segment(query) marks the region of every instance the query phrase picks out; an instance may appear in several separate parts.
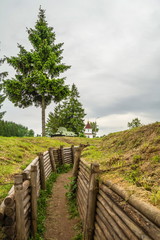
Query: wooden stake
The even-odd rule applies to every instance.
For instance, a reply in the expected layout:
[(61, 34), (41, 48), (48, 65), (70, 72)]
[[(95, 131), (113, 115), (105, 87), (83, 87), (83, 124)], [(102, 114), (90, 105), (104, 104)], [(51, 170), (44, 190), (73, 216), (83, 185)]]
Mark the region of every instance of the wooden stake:
[(61, 158), (61, 163), (63, 166), (64, 162), (64, 151), (63, 146), (60, 146), (60, 150)]
[(43, 153), (39, 153), (39, 161), (40, 171), (40, 175), (41, 189), (44, 190), (46, 189), (45, 178), (44, 164)]
[(75, 151), (74, 145), (72, 145), (71, 148), (72, 160), (73, 165), (74, 163)]
[(49, 151), (51, 166), (52, 166), (52, 170), (53, 172), (57, 172), (55, 160), (53, 153), (53, 149), (54, 149), (52, 146), (51, 149), (50, 147), (48, 151)]
[(95, 216), (96, 206), (96, 200), (98, 187), (98, 183), (97, 178), (99, 170), (99, 164), (94, 163), (92, 164), (91, 165), (91, 172), (89, 184), (89, 189), (87, 203), (87, 209), (84, 227), (84, 240), (91, 240), (93, 239), (94, 229)]
[(37, 230), (37, 166), (33, 166), (35, 165), (31, 166), (31, 219), (32, 233), (33, 237), (35, 237)]
[(74, 158), (74, 162), (72, 175), (75, 179), (76, 180), (77, 180), (79, 167), (81, 153), (85, 146), (84, 145), (80, 145), (75, 151)]
[(24, 217), (23, 200), (23, 176), (19, 174), (20, 175), (15, 175), (15, 181), (14, 185), (15, 191), (15, 195), (16, 211), (16, 239), (19, 240), (26, 240), (25, 224)]

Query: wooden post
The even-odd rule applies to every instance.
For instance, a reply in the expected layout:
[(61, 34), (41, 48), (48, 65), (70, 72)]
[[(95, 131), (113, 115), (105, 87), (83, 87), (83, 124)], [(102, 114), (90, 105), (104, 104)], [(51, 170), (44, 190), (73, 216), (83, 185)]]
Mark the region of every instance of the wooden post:
[(75, 151), (74, 146), (73, 144), (71, 147), (72, 160), (73, 165), (74, 163)]
[(15, 181), (14, 185), (15, 193), (16, 213), (16, 239), (19, 240), (26, 240), (25, 222), (24, 215), (23, 197), (23, 177), (20, 173), (19, 175), (15, 175)]
[(51, 149), (50, 147), (48, 151), (49, 151), (50, 160), (52, 168), (53, 173), (54, 172), (57, 172), (55, 160), (53, 153), (53, 149), (54, 149), (52, 146)]
[(89, 189), (87, 201), (87, 209), (84, 227), (84, 240), (92, 240), (93, 238), (94, 230), (95, 214), (96, 208), (96, 204), (97, 198), (96, 200), (98, 187), (98, 182), (97, 178), (99, 170), (99, 164), (94, 163), (92, 164), (91, 165), (91, 171), (89, 185)]
[(38, 156), (39, 154), (39, 163), (40, 171), (40, 175), (41, 189), (44, 190), (46, 189), (45, 178), (44, 163), (43, 153), (39, 153)]
[(81, 151), (78, 147), (78, 149), (76, 149), (74, 158), (74, 162), (72, 175), (75, 179), (76, 181), (78, 176), (79, 165), (80, 159)]
[(64, 151), (63, 146), (60, 146), (60, 149), (61, 161), (62, 166), (64, 163)]
[(33, 165), (31, 167), (31, 219), (32, 233), (33, 237), (35, 237), (37, 230), (37, 166)]
[(72, 175), (75, 179), (76, 181), (78, 176), (79, 165), (81, 153), (84, 148), (84, 145), (80, 144), (80, 145), (75, 151), (74, 158), (74, 162)]

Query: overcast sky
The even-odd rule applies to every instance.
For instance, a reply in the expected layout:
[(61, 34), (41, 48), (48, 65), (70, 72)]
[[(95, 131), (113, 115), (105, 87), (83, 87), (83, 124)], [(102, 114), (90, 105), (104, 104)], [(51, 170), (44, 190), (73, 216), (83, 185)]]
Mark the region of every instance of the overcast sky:
[[(56, 34), (56, 43), (64, 42), (63, 62), (73, 67), (65, 73), (67, 84), (72, 85), (74, 82), (78, 88), (81, 97), (80, 100), (84, 108), (87, 115), (85, 120), (97, 121), (100, 129), (100, 135), (122, 130), (127, 129), (127, 123), (137, 116), (143, 124), (160, 121), (160, 32), (160, 0), (26, 0), (0, 0), (0, 35), (1, 47), (0, 57), (7, 56), (15, 56), (18, 52), (17, 43), (19, 43), (27, 49), (31, 48), (26, 30), (26, 28), (34, 27), (37, 17), (40, 4), (46, 11), (46, 16), (49, 26), (53, 27)], [(40, 108), (30, 107), (26, 109), (15, 108), (11, 102), (5, 101), (1, 110), (7, 110), (4, 119), (25, 125), (32, 129), (37, 133), (41, 134), (41, 112)], [(0, 71), (7, 70), (10, 76), (14, 76), (14, 72), (11, 67), (4, 65)], [(47, 113), (54, 110), (55, 105), (51, 104), (47, 109)]]

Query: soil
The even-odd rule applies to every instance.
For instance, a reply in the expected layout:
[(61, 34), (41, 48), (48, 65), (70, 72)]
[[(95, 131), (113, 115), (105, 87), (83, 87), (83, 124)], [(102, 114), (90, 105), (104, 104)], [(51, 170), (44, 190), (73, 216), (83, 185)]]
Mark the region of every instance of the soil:
[(69, 177), (71, 176), (71, 172), (69, 172), (60, 175), (57, 180), (53, 187), (53, 191), (51, 199), (48, 202), (47, 213), (46, 224), (45, 222), (46, 230), (44, 239), (47, 240), (70, 240), (75, 236), (75, 232), (74, 227), (77, 222), (77, 219), (71, 219), (70, 220), (68, 211), (67, 200), (65, 195), (67, 191), (64, 186), (70, 182)]

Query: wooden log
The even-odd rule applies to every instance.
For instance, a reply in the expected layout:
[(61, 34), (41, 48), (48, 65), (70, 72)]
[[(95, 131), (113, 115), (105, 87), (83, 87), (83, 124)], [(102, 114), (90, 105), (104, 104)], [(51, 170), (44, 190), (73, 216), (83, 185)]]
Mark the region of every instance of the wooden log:
[(46, 164), (45, 171), (45, 172), (49, 171), (47, 170), (52, 171), (52, 168), (50, 164), (48, 164), (47, 166)]
[(104, 187), (106, 192), (121, 209), (137, 224), (143, 231), (147, 233), (147, 235), (151, 237), (151, 239), (153, 235), (154, 236), (154, 240), (156, 240), (160, 239), (160, 229), (153, 223), (149, 220), (143, 215), (139, 212), (127, 202), (124, 201), (124, 199), (110, 189), (109, 189), (106, 187)]
[(80, 162), (80, 168), (85, 174), (85, 175), (89, 176), (90, 174), (89, 168), (88, 170), (87, 167), (86, 168), (83, 164), (82, 165), (80, 160)]
[[(100, 211), (99, 213), (103, 214), (102, 215), (102, 219), (103, 217), (102, 221), (104, 222), (104, 225), (107, 221), (109, 226), (110, 224), (110, 229), (111, 233), (114, 237), (114, 239), (119, 239), (128, 240), (128, 239), (122, 230), (116, 222), (117, 221), (114, 221), (110, 214), (106, 210), (100, 201), (98, 201), (97, 204), (97, 209), (98, 209), (97, 213), (98, 215), (98, 211)], [(116, 235), (114, 236), (113, 234), (115, 233)]]
[(89, 185), (89, 189), (87, 203), (87, 210), (85, 222), (84, 236), (84, 240), (91, 240), (93, 239), (94, 229), (95, 214), (96, 206), (96, 200), (98, 187), (98, 183), (97, 178), (99, 170), (99, 164), (93, 163), (91, 165), (91, 173)]
[(23, 183), (23, 191), (25, 195), (25, 191), (29, 192), (28, 191), (30, 186), (30, 181), (29, 180), (25, 180)]
[(83, 170), (80, 166), (78, 175), (82, 175), (83, 177), (84, 178), (85, 178), (88, 184), (90, 176), (84, 169)]
[(40, 171), (40, 175), (41, 189), (44, 190), (46, 189), (45, 177), (44, 162), (43, 157), (43, 153), (39, 153), (39, 161)]
[(101, 209), (97, 207), (97, 208), (96, 212), (99, 217), (101, 220), (103, 224), (103, 226), (105, 229), (103, 229), (105, 233), (105, 230), (107, 230), (107, 232), (109, 232), (113, 239), (116, 240), (120, 240), (120, 238), (115, 231), (115, 230), (111, 224), (110, 219), (105, 218), (103, 212), (101, 212)]
[[(119, 226), (125, 234), (127, 237), (127, 239), (133, 240), (137, 240), (137, 238), (127, 226), (123, 221), (124, 220), (120, 218), (113, 210), (108, 203), (109, 202), (105, 199), (105, 195), (104, 194), (104, 199), (99, 193), (97, 199), (98, 197), (98, 199), (103, 205), (105, 209), (106, 212), (107, 210), (110, 215)], [(104, 214), (105, 216), (105, 211)]]
[(29, 238), (31, 231), (31, 220), (29, 218), (25, 225), (26, 230), (26, 234), (27, 240)]
[(90, 164), (81, 159), (80, 161), (80, 165), (84, 168), (85, 168), (86, 172), (87, 170), (89, 174), (90, 172)]
[(2, 222), (3, 221), (4, 217), (5, 206), (4, 201), (3, 201), (0, 206), (0, 222)]
[(26, 205), (30, 202), (31, 196), (29, 195), (28, 194), (24, 200), (23, 198), (23, 207), (25, 210)]
[(6, 216), (4, 221), (4, 225), (7, 226), (12, 226), (15, 222), (15, 214), (11, 216)]
[(81, 181), (83, 180), (79, 177), (78, 176), (77, 185), (79, 189), (79, 187), (82, 188), (82, 192), (83, 190), (85, 194), (88, 195), (88, 185), (87, 187), (84, 181)]
[(80, 215), (81, 218), (84, 224), (84, 222), (85, 214), (84, 207), (81, 202), (81, 198), (78, 193), (77, 198), (77, 202)]
[(52, 170), (53, 172), (57, 172), (55, 160), (54, 153), (53, 154), (54, 148), (52, 147), (50, 148), (49, 148), (50, 162), (51, 162)]
[(4, 229), (4, 233), (8, 236), (15, 235), (16, 227), (16, 223), (15, 223), (11, 226), (5, 226)]
[(104, 234), (97, 222), (95, 224), (95, 232), (99, 240), (110, 240), (108, 237), (107, 239), (105, 235), (104, 237)]
[(118, 204), (115, 204), (113, 200), (112, 200), (105, 194), (104, 193), (101, 189), (99, 192), (102, 197), (106, 199), (107, 202), (113, 210), (123, 221), (134, 234), (137, 238), (138, 239), (152, 240), (151, 239), (151, 238), (145, 235), (145, 234), (142, 229), (140, 229), (126, 214), (116, 205)]
[(160, 210), (152, 205), (143, 201), (132, 195), (133, 196), (129, 196), (129, 194), (123, 189), (119, 186), (114, 184), (113, 185), (111, 181), (106, 181), (105, 184), (120, 196), (124, 199), (126, 200), (134, 207), (144, 215), (151, 221), (157, 225), (159, 228), (160, 226)]
[(75, 161), (74, 162), (72, 175), (75, 179), (76, 181), (78, 176), (79, 165), (81, 153), (84, 147), (80, 145), (78, 149), (76, 149), (74, 159)]
[(86, 184), (88, 185), (89, 183), (90, 175), (88, 178), (83, 171), (82, 172), (80, 168), (79, 170), (78, 175), (78, 177), (81, 177), (85, 183)]
[(81, 201), (85, 208), (87, 205), (87, 195), (85, 195), (83, 194), (83, 190), (79, 188), (77, 194), (80, 195), (81, 199)]
[(26, 240), (25, 226), (24, 221), (24, 217), (23, 200), (23, 176), (19, 174), (20, 175), (15, 175), (15, 185), (14, 183), (15, 191), (15, 195), (16, 211), (16, 239), (19, 240)]
[(52, 171), (52, 170), (49, 166), (46, 170), (45, 168), (45, 178), (47, 181), (48, 177)]
[(23, 196), (24, 202), (25, 200), (29, 195), (30, 197), (31, 189), (29, 187), (27, 190), (23, 192)]
[(10, 216), (14, 215), (16, 210), (15, 209), (15, 202), (13, 205), (8, 207), (9, 206), (6, 206), (4, 212), (6, 216)]
[(100, 236), (100, 237), (104, 237), (103, 236), (107, 239), (110, 240), (114, 240), (113, 236), (112, 236), (102, 221), (98, 215), (96, 215), (96, 222), (99, 226), (102, 232)]
[(37, 178), (37, 168), (36, 166), (32, 166), (31, 169), (31, 217), (32, 233), (33, 237), (35, 237), (37, 230), (37, 180), (36, 182)]
[(43, 153), (43, 157), (44, 156), (48, 155), (48, 151), (46, 151)]
[(58, 153), (57, 160), (57, 165), (62, 165), (62, 160), (61, 153), (61, 149), (57, 149)]
[(50, 161), (49, 160), (45, 162), (44, 163), (44, 168), (46, 168), (50, 165)]
[(50, 158), (49, 153), (48, 151), (46, 155), (43, 154), (44, 161), (49, 159)]
[(27, 202), (29, 203), (25, 206), (24, 211), (24, 217), (26, 218), (27, 217), (29, 212), (30, 212), (31, 206), (31, 202)]
[(64, 161), (64, 147), (62, 146), (60, 146), (60, 152), (61, 160), (61, 164), (62, 164), (66, 163)]
[(13, 191), (13, 193), (7, 196), (4, 200), (4, 204), (7, 206), (12, 206), (14, 203), (15, 198), (15, 194)]
[(81, 159), (80, 161), (80, 165), (82, 165), (90, 174), (90, 164), (87, 162)]
[(46, 178), (47, 180), (52, 172), (51, 168), (50, 170), (49, 168), (45, 173)]

